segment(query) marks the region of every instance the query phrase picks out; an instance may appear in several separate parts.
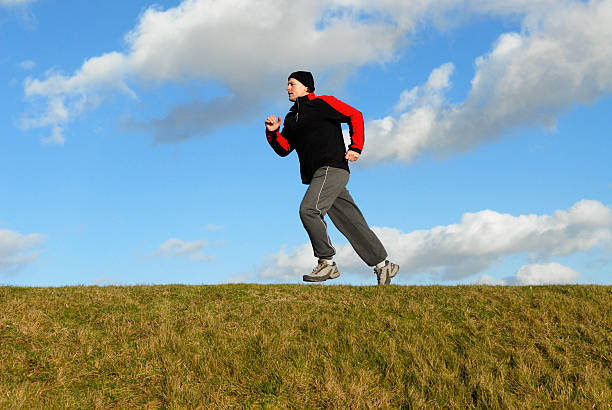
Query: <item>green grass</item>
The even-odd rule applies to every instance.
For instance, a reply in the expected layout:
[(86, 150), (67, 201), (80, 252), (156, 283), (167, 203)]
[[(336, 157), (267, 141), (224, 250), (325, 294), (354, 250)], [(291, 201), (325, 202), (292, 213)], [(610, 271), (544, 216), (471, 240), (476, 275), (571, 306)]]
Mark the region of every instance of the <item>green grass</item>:
[(0, 287), (0, 408), (118, 407), (181, 408), (330, 408), (610, 408), (612, 399), (612, 286), (498, 287), (474, 286), (448, 287), (372, 287), (273, 285), (170, 286), (31, 288)]

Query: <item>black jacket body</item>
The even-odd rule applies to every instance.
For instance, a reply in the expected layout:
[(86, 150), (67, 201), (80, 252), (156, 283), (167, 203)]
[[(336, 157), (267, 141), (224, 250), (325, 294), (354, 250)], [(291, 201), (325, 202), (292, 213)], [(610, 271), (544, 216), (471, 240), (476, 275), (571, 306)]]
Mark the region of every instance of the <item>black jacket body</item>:
[(345, 158), (346, 150), (341, 127), (342, 123), (348, 123), (351, 142), (348, 149), (360, 153), (363, 147), (363, 118), (361, 112), (331, 96), (316, 96), (311, 93), (305, 96), (298, 98), (284, 119), (282, 131), (266, 131), (268, 142), (277, 154), (284, 157), (291, 153), (294, 148), (299, 157), (301, 179), (304, 184), (309, 184), (315, 171), (322, 166), (330, 166), (340, 168), (349, 171), (348, 162)]

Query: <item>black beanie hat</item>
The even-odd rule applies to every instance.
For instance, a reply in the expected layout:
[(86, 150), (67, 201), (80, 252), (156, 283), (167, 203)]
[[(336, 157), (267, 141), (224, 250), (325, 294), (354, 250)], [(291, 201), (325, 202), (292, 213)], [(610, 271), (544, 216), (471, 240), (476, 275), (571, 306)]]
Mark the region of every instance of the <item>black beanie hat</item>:
[(292, 78), (293, 78), (297, 80), (309, 89), (309, 92), (314, 92), (315, 88), (314, 83), (314, 79), (312, 73), (307, 71), (296, 71), (291, 74), (288, 78), (288, 80)]

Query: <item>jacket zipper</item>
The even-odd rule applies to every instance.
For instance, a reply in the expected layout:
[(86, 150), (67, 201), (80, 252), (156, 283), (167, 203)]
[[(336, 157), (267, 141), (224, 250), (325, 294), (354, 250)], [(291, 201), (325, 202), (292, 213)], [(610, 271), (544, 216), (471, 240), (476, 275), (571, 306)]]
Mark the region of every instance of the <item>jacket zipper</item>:
[(297, 103), (297, 107), (296, 122), (297, 123), (299, 119), (299, 97), (296, 99)]

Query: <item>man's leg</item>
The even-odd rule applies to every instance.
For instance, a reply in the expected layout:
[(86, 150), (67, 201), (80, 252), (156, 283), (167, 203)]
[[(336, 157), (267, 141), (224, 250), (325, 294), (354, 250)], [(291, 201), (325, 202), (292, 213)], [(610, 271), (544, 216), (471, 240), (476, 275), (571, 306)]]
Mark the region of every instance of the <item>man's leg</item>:
[(344, 190), (349, 178), (349, 174), (346, 170), (342, 169), (326, 166), (318, 169), (315, 173), (302, 201), (300, 208), (300, 217), (305, 228), (309, 236), (313, 249), (314, 255), (320, 259), (332, 259), (336, 252), (327, 233), (327, 226), (324, 220), (324, 216), (332, 206), (340, 193)]
[(381, 242), (368, 225), (359, 209), (345, 187), (338, 195), (335, 201), (329, 210), (328, 213), (332, 221), (342, 234), (347, 238), (354, 249), (364, 262), (370, 266), (374, 266), (386, 260), (387, 256), (387, 252)]

